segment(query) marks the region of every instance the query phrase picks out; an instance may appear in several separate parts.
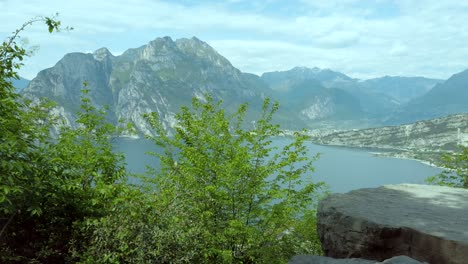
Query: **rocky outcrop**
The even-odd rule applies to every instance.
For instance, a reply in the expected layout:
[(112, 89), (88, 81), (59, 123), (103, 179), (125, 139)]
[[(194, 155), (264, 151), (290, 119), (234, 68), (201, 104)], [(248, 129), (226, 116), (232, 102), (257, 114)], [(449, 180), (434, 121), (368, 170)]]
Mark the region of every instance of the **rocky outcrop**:
[(378, 148), (405, 150), (416, 150), (420, 151), (427, 150), (453, 150), (457, 144), (462, 144), (468, 141), (468, 114), (459, 114), (436, 119), (421, 121), (415, 123), (398, 126), (392, 126), (336, 132), (321, 136), (316, 136), (314, 139), (317, 143), (329, 145), (355, 147)]
[(360, 259), (356, 258), (348, 259), (338, 259), (326, 257), (318, 256), (310, 256), (305, 255), (301, 256), (296, 256), (292, 258), (289, 262), (289, 264), (422, 264), (422, 263), (406, 256), (399, 256), (388, 259), (381, 262), (377, 262), (370, 260)]
[(464, 264), (468, 258), (468, 233), (465, 229), (468, 225), (468, 190), (437, 186), (409, 184), (389, 185), (377, 188), (355, 190), (345, 194), (333, 194), (320, 202), (317, 215), (318, 219), (318, 232), (322, 243), (322, 247), (326, 256), (340, 258), (359, 258), (382, 261), (394, 256), (405, 255), (420, 261), (431, 263)]

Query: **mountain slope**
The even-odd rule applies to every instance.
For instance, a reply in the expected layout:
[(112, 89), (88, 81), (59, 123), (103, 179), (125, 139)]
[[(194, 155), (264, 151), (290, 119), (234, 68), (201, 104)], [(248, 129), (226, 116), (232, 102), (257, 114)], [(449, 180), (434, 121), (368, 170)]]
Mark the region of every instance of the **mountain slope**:
[(337, 132), (317, 137), (316, 140), (322, 144), (344, 146), (374, 148), (401, 149), (432, 149), (451, 150), (455, 149), (457, 144), (468, 143), (468, 114), (459, 114), (445, 117), (428, 120), (397, 126), (390, 126)]
[(457, 145), (468, 145), (468, 114), (458, 114), (445, 117), (422, 121), (404, 125), (382, 127), (358, 130), (351, 130), (331, 133), (323, 135), (314, 135), (313, 139), (316, 143), (328, 145), (364, 148), (370, 148), (384, 151), (378, 155), (402, 158), (409, 158), (423, 160), (435, 164), (441, 164), (441, 154), (448, 151), (452, 151), (457, 149)]
[(433, 79), (421, 77), (411, 77), (389, 76), (385, 76), (380, 78), (369, 79), (361, 82), (360, 85), (365, 88), (370, 89), (374, 91), (379, 92), (392, 97), (402, 103), (406, 103), (413, 99), (417, 98), (425, 94), (433, 88), (436, 84), (444, 82), (443, 80), (437, 79)]
[(427, 93), (424, 95), (411, 101), (401, 109), (399, 113), (392, 118), (388, 120), (388, 123), (393, 124), (412, 122), (417, 120), (428, 119), (459, 113), (468, 113), (468, 70), (455, 74), (443, 83), (438, 84)]
[(134, 49), (129, 49), (120, 56), (114, 56), (105, 48), (100, 49), (92, 54), (74, 53), (65, 55), (54, 67), (41, 71), (24, 91), (25, 95), (31, 98), (47, 97), (59, 103), (55, 112), (73, 124), (74, 114), (79, 107), (80, 89), (84, 81), (88, 82), (91, 90), (90, 96), (93, 104), (98, 106), (109, 105), (110, 120), (116, 123), (120, 118), (132, 123), (140, 133), (150, 133), (149, 127), (143, 119), (142, 114), (154, 111), (159, 113), (166, 127), (172, 127), (174, 123), (174, 114), (183, 105), (189, 105), (193, 96), (203, 99), (205, 93), (210, 93), (216, 99), (222, 99), (229, 112), (241, 103), (248, 102), (253, 106), (248, 114), (249, 118), (257, 113), (263, 99), (270, 90), (255, 76), (243, 73), (234, 67), (223, 57), (205, 43), (196, 38), (173, 40), (168, 37), (156, 39), (141, 47)]
[(321, 69), (316, 67), (312, 68), (302, 67), (296, 67), (290, 70), (286, 71), (267, 72), (262, 74), (261, 78), (264, 82), (268, 84), (271, 89), (278, 91), (288, 91), (291, 85), (303, 81), (312, 79), (317, 81), (326, 86), (333, 83), (343, 81), (348, 81), (352, 80), (351, 78), (342, 73), (333, 71), (329, 69)]
[[(338, 93), (342, 95), (338, 105), (344, 110), (347, 108), (350, 109), (347, 118), (353, 121), (351, 126), (358, 127), (366, 126), (370, 124), (379, 124), (381, 118), (396, 110), (400, 105), (398, 101), (389, 96), (367, 88), (360, 85), (359, 80), (353, 79), (342, 73), (326, 69), (297, 67), (287, 71), (273, 72), (264, 73), (261, 77), (265, 82), (269, 84), (270, 88), (282, 94), (280, 98), (283, 98), (285, 93), (297, 93), (299, 98), (301, 89), (297, 91), (291, 87), (305, 81), (315, 81), (317, 85), (333, 90), (332, 94), (339, 96)], [(340, 115), (335, 117), (331, 116), (330, 119), (340, 119)], [(356, 108), (360, 104), (358, 112)]]
[(300, 81), (290, 84), (287, 90), (277, 92), (276, 96), (284, 101), (286, 109), (300, 114), (300, 118), (306, 122), (325, 121), (347, 120), (358, 119), (362, 117), (362, 111), (358, 100), (350, 94), (340, 89), (326, 88), (322, 86), (320, 82), (312, 79)]

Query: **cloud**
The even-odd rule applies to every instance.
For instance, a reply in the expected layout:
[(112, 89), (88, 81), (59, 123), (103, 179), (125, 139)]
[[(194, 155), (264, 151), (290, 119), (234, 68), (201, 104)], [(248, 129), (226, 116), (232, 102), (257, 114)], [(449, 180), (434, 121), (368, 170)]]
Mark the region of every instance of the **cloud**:
[(318, 39), (317, 43), (319, 43), (321, 47), (326, 48), (342, 48), (349, 47), (353, 45), (358, 43), (359, 39), (359, 34), (355, 32), (337, 31), (336, 32), (332, 32), (328, 35), (325, 36)]
[(403, 56), (408, 55), (408, 50), (406, 46), (400, 43), (395, 43), (389, 51), (390, 55), (395, 56)]
[(35, 57), (28, 60), (32, 66), (27, 65), (21, 73), (32, 78), (39, 68), (50, 67), (67, 52), (93, 50), (105, 46), (111, 50), (121, 52), (129, 48), (138, 47), (159, 36), (187, 37), (196, 36), (212, 45), (237, 67), (244, 71), (259, 73), (263, 71), (291, 68), (298, 65), (327, 67), (363, 78), (389, 74), (422, 75), (445, 78), (468, 67), (464, 58), (468, 57), (468, 31), (463, 27), (468, 13), (468, 2), (451, 0), (428, 0), (423, 2), (414, 0), (399, 1), (385, 0), (332, 0), (324, 1), (300, 0), (282, 1), (278, 0), (258, 1), (235, 0), (225, 1), (198, 1), (186, 0), (174, 1), (142, 0), (126, 1), (122, 0), (106, 1), (71, 0), (66, 1), (52, 0), (1, 0), (0, 36), (4, 37), (31, 17), (39, 15), (50, 15), (58, 11), (63, 24), (73, 26), (75, 31), (51, 35), (45, 33), (44, 26), (33, 26), (23, 34), (30, 39), (31, 44), (39, 44), (41, 48)]

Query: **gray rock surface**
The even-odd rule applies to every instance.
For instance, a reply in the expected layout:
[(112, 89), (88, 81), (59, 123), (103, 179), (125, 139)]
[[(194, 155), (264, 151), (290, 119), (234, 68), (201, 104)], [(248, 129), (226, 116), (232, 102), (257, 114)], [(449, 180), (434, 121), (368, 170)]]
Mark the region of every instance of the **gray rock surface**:
[(378, 263), (387, 264), (422, 264), (422, 263), (406, 256), (399, 256), (388, 259), (382, 262), (378, 262), (370, 260), (360, 259), (355, 258), (347, 259), (338, 259), (327, 257), (317, 256), (299, 255), (301, 256), (296, 256), (292, 258), (289, 262), (289, 264), (380, 264)]
[(361, 258), (381, 261), (396, 256), (405, 255), (420, 261), (437, 264), (441, 263), (458, 264), (467, 263), (468, 257), (468, 190), (437, 186), (409, 184), (389, 185), (377, 188), (355, 190), (345, 194), (333, 194), (320, 202), (318, 212), (318, 230), (325, 255), (338, 258)]

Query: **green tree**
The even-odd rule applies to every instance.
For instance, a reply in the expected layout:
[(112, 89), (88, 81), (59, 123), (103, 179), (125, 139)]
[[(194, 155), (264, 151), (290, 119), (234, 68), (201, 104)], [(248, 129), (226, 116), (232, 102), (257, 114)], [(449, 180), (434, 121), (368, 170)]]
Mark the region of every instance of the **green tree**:
[(35, 263), (40, 262), (61, 263), (70, 258), (69, 250), (71, 246), (70, 241), (86, 241), (77, 230), (89, 219), (102, 217), (108, 214), (121, 196), (122, 191), (125, 187), (125, 173), (122, 155), (113, 153), (110, 138), (118, 132), (113, 126), (104, 122), (104, 112), (93, 107), (87, 95), (88, 89), (83, 89), (82, 110), (78, 115), (77, 128), (62, 127), (58, 138), (53, 138), (50, 133), (52, 127), (58, 125), (57, 119), (49, 115), (51, 103), (32, 104), (15, 93), (9, 80), (18, 77), (16, 70), (22, 66), (21, 61), (28, 52), (15, 42), (18, 35), (26, 26), (38, 21), (46, 22), (49, 32), (59, 29), (60, 22), (48, 17), (34, 19), (26, 23), (0, 46), (0, 159), (0, 263), (22, 262)]
[(442, 155), (442, 166), (444, 167), (444, 171), (439, 174), (434, 176), (427, 179), (428, 182), (439, 185), (455, 187), (464, 188), (468, 188), (468, 146), (458, 145), (458, 151), (450, 153), (446, 153)]
[(262, 114), (254, 128), (246, 129), (243, 120), (248, 106), (242, 104), (236, 113), (228, 116), (222, 108), (222, 102), (215, 103), (211, 96), (206, 96), (206, 103), (194, 98), (192, 102), (192, 111), (187, 107), (182, 107), (181, 112), (176, 115), (177, 123), (173, 136), (168, 135), (156, 112), (146, 116), (148, 121), (157, 133), (157, 137), (148, 137), (165, 150), (163, 154), (152, 153), (161, 161), (161, 170), (153, 170), (155, 185), (157, 189), (157, 202), (163, 207), (177, 208), (176, 212), (183, 212), (180, 217), (185, 217), (185, 230), (197, 229), (202, 231), (200, 240), (203, 244), (202, 256), (205, 262), (218, 263), (280, 263), (286, 261), (294, 254), (319, 251), (314, 227), (308, 234), (302, 234), (298, 231), (304, 216), (313, 216), (313, 205), (318, 197), (317, 191), (322, 184), (313, 182), (309, 173), (313, 170), (312, 163), (316, 158), (310, 159), (304, 142), (307, 138), (303, 133), (295, 133), (291, 141), (279, 149), (272, 144), (272, 139), (282, 134), (279, 126), (271, 123), (272, 117), (278, 109), (278, 104), (265, 99)]
[[(38, 17), (27, 22), (14, 32), (12, 36), (3, 41), (0, 47), (0, 175), (2, 180), (0, 183), (0, 202), (2, 203), (1, 212), (12, 215), (8, 218), (7, 223), (11, 222), (13, 217), (18, 211), (9, 197), (23, 192), (22, 188), (14, 183), (21, 181), (28, 181), (24, 174), (31, 173), (35, 168), (31, 165), (38, 155), (38, 147), (35, 143), (39, 141), (44, 142), (45, 138), (43, 126), (39, 126), (37, 121), (46, 119), (45, 109), (47, 105), (28, 108), (24, 102), (19, 99), (19, 95), (15, 93), (11, 80), (19, 78), (17, 71), (22, 65), (22, 60), (29, 54), (22, 46), (17, 43), (20, 33), (28, 26), (36, 22), (45, 22), (48, 27), (50, 32), (59, 30), (60, 23), (51, 18), (45, 17)], [(0, 231), (0, 239), (4, 232), (7, 225), (3, 225)], [(36, 212), (33, 207), (27, 210)]]

